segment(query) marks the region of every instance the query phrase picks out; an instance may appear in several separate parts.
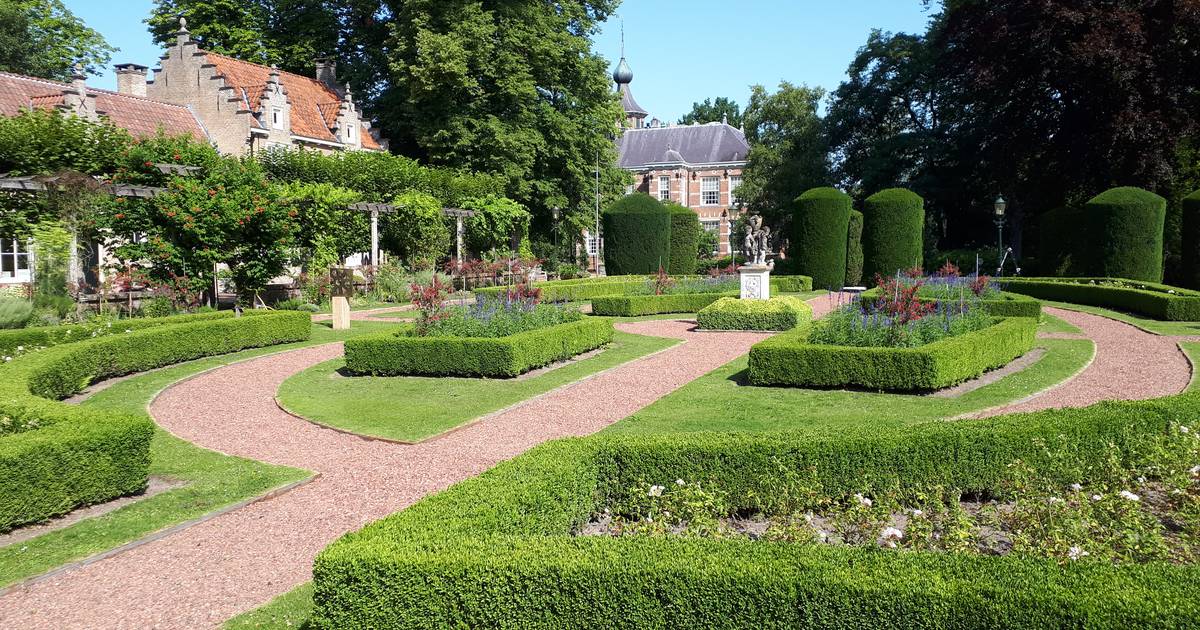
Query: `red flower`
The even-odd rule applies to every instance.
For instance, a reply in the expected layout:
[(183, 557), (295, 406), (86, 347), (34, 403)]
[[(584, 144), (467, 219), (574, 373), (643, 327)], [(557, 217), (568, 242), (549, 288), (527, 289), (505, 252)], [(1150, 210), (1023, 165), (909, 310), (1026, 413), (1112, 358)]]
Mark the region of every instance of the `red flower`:
[(123, 213), (117, 213), (115, 216), (116, 219), (121, 219), (125, 218), (125, 214)]
[(174, 210), (170, 210), (166, 213), (168, 217), (174, 217), (176, 216), (176, 212)]
[(214, 189), (209, 189), (208, 192), (209, 196), (212, 197), (216, 195), (217, 193), (218, 192)]
[(179, 162), (182, 158), (181, 154), (177, 152), (173, 155), (173, 159)]
[(149, 167), (153, 166), (153, 163), (151, 161), (147, 161), (143, 163), (145, 167)]

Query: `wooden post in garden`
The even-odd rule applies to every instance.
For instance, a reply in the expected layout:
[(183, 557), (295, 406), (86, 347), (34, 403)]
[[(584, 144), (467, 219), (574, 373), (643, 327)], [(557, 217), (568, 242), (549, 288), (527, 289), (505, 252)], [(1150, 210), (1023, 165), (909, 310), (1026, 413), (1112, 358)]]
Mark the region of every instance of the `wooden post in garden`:
[(377, 208), (373, 208), (370, 213), (371, 252), (370, 264), (377, 268), (379, 264), (379, 235), (378, 228), (379, 212)]
[(464, 240), (465, 232), (464, 219), (474, 215), (473, 211), (454, 208), (443, 208), (443, 215), (454, 217), (456, 221), (455, 236), (455, 267), (456, 273), (460, 272), (462, 267), (463, 261)]
[(332, 300), (331, 298), (333, 330), (346, 330), (350, 328), (350, 310), (349, 299), (353, 296), (354, 288), (354, 281), (353, 270), (347, 267), (331, 267), (329, 273), (330, 277)]

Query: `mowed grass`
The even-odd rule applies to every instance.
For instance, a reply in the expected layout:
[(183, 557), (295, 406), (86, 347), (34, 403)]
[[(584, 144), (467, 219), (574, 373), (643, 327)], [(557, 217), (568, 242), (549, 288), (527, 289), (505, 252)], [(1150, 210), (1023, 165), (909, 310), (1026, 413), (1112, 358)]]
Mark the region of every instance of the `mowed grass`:
[[(159, 429), (152, 438), (150, 474), (182, 481), (187, 485), (136, 502), (104, 515), (86, 519), (70, 526), (0, 548), (0, 586), (7, 585), (139, 539), (156, 531), (202, 516), (216, 510), (266, 493), (274, 489), (310, 477), (309, 471), (263, 463), (222, 454), (196, 446)], [(342, 340), (358, 334), (387, 329), (389, 324), (355, 322), (350, 331), (333, 331), (327, 325), (315, 324), (310, 341), (255, 349), (184, 363), (130, 378), (99, 392), (81, 404), (148, 416), (147, 406), (159, 392), (173, 383), (200, 372), (241, 360), (292, 349)]]
[(420, 441), (454, 428), (471, 420), (596, 373), (673, 345), (677, 340), (643, 336), (617, 332), (613, 344), (594, 356), (558, 367), (528, 378), (509, 379), (455, 378), (447, 377), (343, 376), (338, 372), (346, 365), (343, 358), (319, 364), (283, 382), (278, 394), (281, 405), (294, 414), (322, 424), (358, 434), (407, 442)]
[(1124, 322), (1151, 333), (1166, 336), (1200, 336), (1200, 322), (1161, 321), (1144, 317), (1139, 315), (1099, 307), (1050, 301), (1042, 301), (1043, 305), (1098, 315)]
[(1069, 323), (1062, 319), (1042, 312), (1037, 333), (1074, 334), (1078, 334), (1082, 333), (1081, 329)]
[(260, 608), (248, 611), (229, 620), (224, 624), (224, 628), (237, 630), (270, 628), (287, 629), (297, 629), (306, 627), (307, 620), (311, 615), (313, 607), (313, 583), (309, 581), (274, 599)]
[(605, 430), (616, 433), (641, 434), (704, 431), (748, 432), (797, 431), (827, 431), (842, 426), (868, 425), (887, 428), (937, 420), (992, 407), (1023, 398), (1062, 382), (1081, 370), (1091, 358), (1094, 348), (1091, 340), (1039, 340), (1037, 345), (1047, 349), (1046, 353), (1032, 365), (990, 384), (955, 398), (857, 391), (754, 387), (745, 383), (746, 355), (698, 379)]

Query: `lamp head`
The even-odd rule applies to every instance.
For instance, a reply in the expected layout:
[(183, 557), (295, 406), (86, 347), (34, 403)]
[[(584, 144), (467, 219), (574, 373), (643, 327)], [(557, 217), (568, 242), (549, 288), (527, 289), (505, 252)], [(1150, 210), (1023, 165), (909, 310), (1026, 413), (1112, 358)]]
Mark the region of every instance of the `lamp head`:
[(998, 196), (994, 202), (994, 213), (997, 218), (1003, 218), (1005, 214), (1007, 203), (1002, 196)]

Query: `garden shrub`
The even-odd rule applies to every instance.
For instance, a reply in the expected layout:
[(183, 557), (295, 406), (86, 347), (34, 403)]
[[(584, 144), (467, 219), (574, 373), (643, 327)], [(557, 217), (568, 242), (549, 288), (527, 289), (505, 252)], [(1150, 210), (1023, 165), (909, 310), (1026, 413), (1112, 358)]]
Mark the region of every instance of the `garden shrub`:
[[(1093, 628), (1188, 627), (1200, 614), (1200, 573), (1195, 566), (1078, 562), (1066, 564), (1017, 555), (997, 557), (670, 536), (587, 537), (573, 535), (598, 512), (643, 500), (650, 483), (669, 484), (676, 479), (701, 480), (724, 491), (732, 510), (765, 510), (802, 488), (788, 480), (813, 478), (822, 496), (897, 491), (908, 497), (950, 491), (996, 496), (1016, 478), (1016, 460), (1063, 485), (1083, 480), (1084, 471), (1101, 469), (1112, 452), (1095, 445), (1112, 444), (1130, 461), (1148, 458), (1157, 437), (1200, 412), (1200, 395), (1191, 393), (1157, 401), (1103, 403), (1084, 409), (1064, 409), (961, 422), (936, 422), (899, 428), (837, 426), (805, 433), (739, 434), (703, 433), (640, 436), (602, 435), (553, 441), (338, 540), (320, 553), (314, 564), (314, 627), (644, 627), (1031, 628), (1088, 626)], [(1074, 471), (1058, 465), (1066, 452), (1081, 463)]]
[(529, 232), (532, 215), (524, 206), (507, 198), (496, 195), (467, 199), (462, 205), (462, 209), (474, 211), (474, 215), (465, 220), (465, 237), (467, 248), (478, 257), (491, 251), (512, 252), (519, 256), (527, 258), (532, 256)]
[(600, 318), (588, 318), (582, 320), (529, 331), (503, 337), (482, 338), (460, 337), (427, 337), (411, 336), (405, 331), (365, 335), (346, 341), (344, 350), (347, 369), (358, 374), (390, 375), (448, 375), (474, 377), (514, 377), (530, 370), (598, 348), (612, 341), (614, 332), (611, 320)]
[(771, 292), (782, 293), (807, 292), (813, 290), (813, 280), (810, 276), (796, 275), (775, 275), (773, 273), (770, 277)]
[(863, 213), (853, 209), (850, 214), (847, 243), (847, 262), (844, 286), (859, 286), (863, 279), (864, 265), (864, 254), (862, 242), (864, 223), (864, 217)]
[(667, 272), (673, 275), (688, 275), (695, 274), (697, 270), (700, 236), (702, 229), (698, 216), (693, 210), (671, 202), (664, 204), (670, 214), (671, 223), (670, 232), (670, 254), (669, 263), (665, 268)]
[(628, 317), (674, 313), (691, 313), (696, 312), (724, 297), (737, 296), (737, 292), (724, 292), (722, 293), (694, 293), (651, 295), (620, 295), (596, 297), (592, 301), (592, 314), (602, 316)]
[[(642, 290), (648, 280), (652, 280), (655, 276), (637, 275), (628, 276), (605, 276), (541, 282), (535, 283), (533, 288), (542, 290), (542, 300), (550, 302), (590, 300), (597, 297), (621, 295), (627, 295)], [(772, 292), (804, 292), (813, 290), (813, 280), (807, 276), (786, 276), (773, 274), (770, 278)], [(494, 297), (503, 295), (507, 288), (502, 286), (473, 288), (476, 297)], [(679, 280), (686, 278), (703, 278), (708, 276), (672, 277)]]
[(1116, 278), (1002, 278), (996, 280), (1006, 291), (1030, 296), (1034, 298), (1109, 308), (1144, 315), (1158, 320), (1181, 321), (1200, 321), (1200, 292), (1156, 283), (1135, 281)]
[(235, 316), (234, 311), (212, 311), (162, 317), (149, 317), (114, 320), (102, 320), (81, 324), (49, 326), (39, 326), (13, 330), (0, 330), (0, 354), (7, 355), (58, 345), (63, 343), (80, 341), (127, 330), (133, 331), (160, 326), (192, 322), (231, 318)]
[(901, 188), (891, 188), (876, 193), (865, 200), (863, 204), (864, 222), (862, 240), (865, 276), (870, 279), (877, 274), (885, 277), (893, 275), (898, 271), (919, 266), (923, 258), (924, 207), (922, 198), (911, 191)]
[(645, 193), (637, 193), (619, 198), (602, 213), (605, 269), (611, 275), (648, 274), (669, 266), (670, 252), (671, 213), (658, 200)]
[[(979, 303), (988, 314), (999, 317), (1025, 317), (1040, 318), (1041, 312), (1041, 302), (1027, 296), (1015, 293), (1000, 292), (993, 297), (980, 299)], [(879, 296), (879, 288), (874, 288), (862, 293), (861, 300), (873, 300)], [(934, 302), (935, 300), (920, 296), (920, 301), (927, 303)]]
[(234, 319), (228, 318), (156, 327), (65, 344), (15, 359), (0, 366), (0, 519), (0, 531), (52, 518), (82, 506), (140, 491), (146, 486), (149, 463), (149, 445), (155, 427), (149, 418), (56, 402), (101, 379), (152, 369), (188, 360), (245, 349), (308, 339), (312, 324), (307, 314), (270, 312)]
[(26, 300), (18, 298), (0, 298), (0, 329), (19, 329), (24, 327), (33, 318), (34, 312), (34, 308), (32, 303)]
[(401, 208), (398, 212), (382, 215), (380, 222), (380, 238), (384, 248), (394, 253), (409, 266), (430, 266), (450, 251), (451, 243), (451, 229), (442, 213), (442, 203), (430, 194), (411, 191), (398, 195), (392, 202)]
[(812, 277), (814, 285), (821, 288), (840, 288), (845, 280), (850, 213), (852, 202), (848, 195), (833, 188), (814, 188), (802, 194), (796, 201), (788, 257), (796, 261), (796, 269), (806, 275)]
[(784, 331), (792, 329), (812, 319), (812, 309), (805, 301), (793, 296), (784, 296), (763, 300), (745, 300), (732, 297), (722, 298), (698, 311), (697, 320), (700, 329), (709, 330), (743, 330)]
[(835, 346), (809, 343), (810, 326), (760, 342), (751, 348), (749, 363), (749, 379), (752, 384), (763, 386), (837, 387), (851, 386), (883, 390), (926, 391), (944, 388), (978, 376), (987, 370), (1003, 366), (1033, 347), (1038, 321), (1032, 318), (1016, 317), (1000, 319), (987, 328), (946, 338), (917, 347), (908, 348)]
[(1163, 276), (1163, 235), (1167, 200), (1151, 192), (1136, 187), (1117, 187), (1104, 192), (1092, 198), (1086, 205), (1087, 218), (1090, 224), (1089, 247), (1094, 252), (1090, 267), (1090, 275), (1161, 283)]
[(1200, 289), (1200, 191), (1196, 191), (1186, 197), (1182, 201), (1182, 281), (1185, 286), (1195, 289)]

